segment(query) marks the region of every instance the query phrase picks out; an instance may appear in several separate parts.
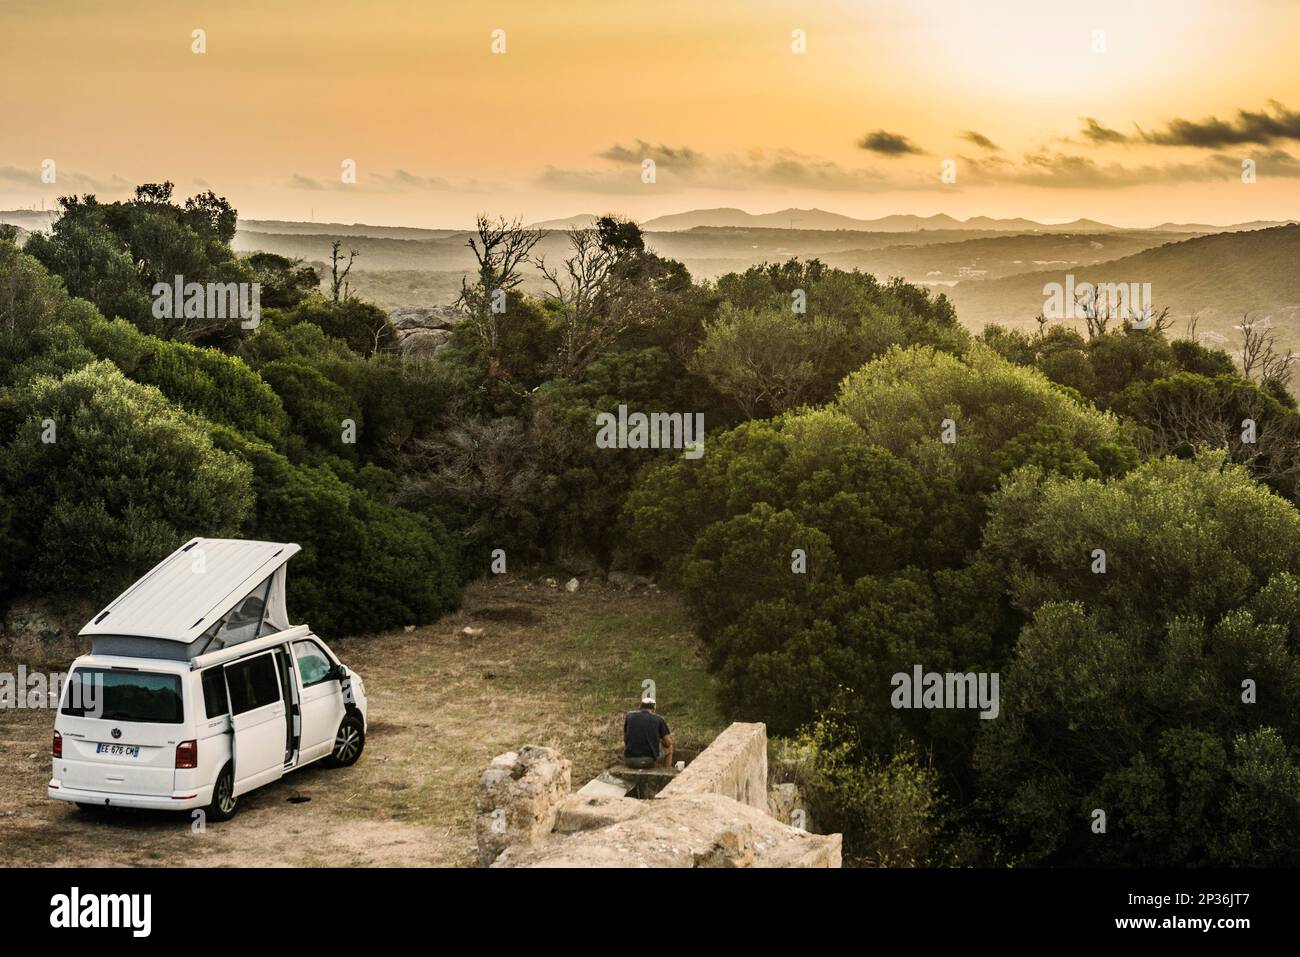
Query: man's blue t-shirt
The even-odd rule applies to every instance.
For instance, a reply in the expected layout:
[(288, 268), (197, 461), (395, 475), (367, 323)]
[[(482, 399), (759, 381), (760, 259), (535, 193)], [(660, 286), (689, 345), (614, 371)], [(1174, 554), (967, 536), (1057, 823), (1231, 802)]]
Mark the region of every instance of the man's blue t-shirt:
[(670, 733), (666, 720), (655, 712), (643, 709), (626, 713), (624, 722), (625, 758), (658, 758), (662, 748), (661, 739)]

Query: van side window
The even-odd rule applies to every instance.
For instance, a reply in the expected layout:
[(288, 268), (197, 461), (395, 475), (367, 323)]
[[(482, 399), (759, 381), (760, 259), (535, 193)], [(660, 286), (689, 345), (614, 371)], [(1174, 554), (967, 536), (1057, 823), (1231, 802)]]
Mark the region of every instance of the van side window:
[(306, 640), (294, 642), (293, 649), (304, 688), (327, 681), (333, 668), (329, 659), (322, 649), (314, 641)]
[(267, 653), (224, 666), (230, 690), (231, 713), (236, 715), (275, 703), (281, 699), (280, 688), (276, 668), (271, 654)]
[(229, 714), (229, 705), (222, 668), (216, 667), (202, 672), (202, 688), (205, 704), (206, 718), (213, 719)]

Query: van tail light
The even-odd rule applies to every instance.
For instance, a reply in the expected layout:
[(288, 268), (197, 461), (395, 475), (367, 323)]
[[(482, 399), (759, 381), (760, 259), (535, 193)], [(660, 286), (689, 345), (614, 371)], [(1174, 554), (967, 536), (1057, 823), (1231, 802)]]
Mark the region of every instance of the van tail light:
[(193, 769), (197, 767), (197, 740), (190, 740), (179, 743), (176, 748), (175, 769)]
[(52, 758), (62, 758), (62, 737), (60, 733), (55, 731), (53, 735), (52, 748)]

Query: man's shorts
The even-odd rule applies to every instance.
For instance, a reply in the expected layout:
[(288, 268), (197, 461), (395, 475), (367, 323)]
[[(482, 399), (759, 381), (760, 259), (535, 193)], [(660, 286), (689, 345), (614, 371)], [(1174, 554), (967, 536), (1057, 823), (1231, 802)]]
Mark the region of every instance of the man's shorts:
[(630, 768), (639, 769), (644, 769), (653, 767), (662, 757), (664, 753), (662, 745), (657, 746), (657, 754), (653, 757), (629, 757), (625, 756), (624, 765)]

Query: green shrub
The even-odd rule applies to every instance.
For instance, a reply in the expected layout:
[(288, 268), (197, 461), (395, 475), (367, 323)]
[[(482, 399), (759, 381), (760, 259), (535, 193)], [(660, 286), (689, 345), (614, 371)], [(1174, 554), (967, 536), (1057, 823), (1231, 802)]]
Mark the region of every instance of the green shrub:
[[(0, 385), (15, 385), (39, 375), (59, 375), (83, 365), (94, 358), (82, 343), (76, 329), (96, 315), (94, 308), (87, 302), (69, 297), (60, 279), (50, 275), (38, 261), (22, 253), (13, 244), (0, 242)], [(3, 413), (6, 391), (0, 391), (0, 418)], [(4, 438), (3, 422), (0, 422), (0, 439)]]
[(916, 867), (940, 863), (944, 819), (943, 802), (937, 771), (921, 762), (912, 743), (901, 741), (891, 757), (883, 759), (862, 751), (854, 740), (853, 726), (833, 709), (817, 719), (795, 739), (794, 746), (803, 756), (799, 785), (821, 833), (843, 833), (849, 862), (881, 867)]
[(286, 323), (309, 323), (320, 328), (324, 334), (345, 343), (351, 351), (367, 357), (379, 349), (392, 345), (396, 337), (395, 330), (384, 311), (376, 306), (357, 299), (335, 302), (318, 295), (310, 295), (286, 312)]
[[(1003, 674), (1001, 715), (982, 724), (976, 760), (981, 799), (1029, 864), (1236, 865), (1300, 863), (1300, 781), (1296, 776), (1300, 725), (1300, 577), (1300, 513), (1216, 454), (1199, 461), (1156, 460), (1110, 482), (1017, 473), (997, 495), (985, 533), (983, 559), (1001, 568), (1011, 602), (1029, 617)], [(1108, 813), (1105, 840), (1091, 833), (1091, 814), (1098, 807)], [(1097, 548), (1105, 551), (1105, 572), (1096, 572)]]
[(295, 357), (277, 360), (262, 366), (258, 372), (270, 385), (283, 404), (289, 418), (292, 432), (291, 449), (299, 455), (308, 447), (325, 450), (334, 455), (353, 457), (357, 453), (355, 444), (344, 442), (344, 420), (353, 421), (358, 436), (362, 433), (364, 422), (360, 407), (346, 390), (333, 382), (306, 360)]
[(136, 381), (157, 387), (173, 402), (216, 423), (226, 424), (278, 446), (283, 445), (288, 420), (280, 400), (270, 386), (240, 358), (211, 347), (201, 347), (146, 335), (124, 320), (108, 322), (94, 318), (80, 327), (81, 338), (96, 355), (112, 360), (125, 374)]
[(459, 604), (461, 578), (457, 552), (447, 532), (437, 520), (379, 501), (362, 489), (346, 483), (327, 467), (296, 464), (264, 443), (246, 438), (227, 428), (218, 428), (213, 436), (218, 446), (232, 451), (252, 465), (257, 510), (242, 530), (247, 537), (298, 543), (304, 550), (292, 563), (288, 597), (291, 615), (326, 636), (375, 631), (430, 622)]
[(5, 588), (12, 593), (22, 587), (65, 593), (80, 592), (105, 601), (188, 538), (197, 535), (219, 537), (234, 534), (253, 507), (249, 469), (236, 457), (214, 448), (202, 421), (176, 408), (156, 389), (129, 381), (113, 364), (100, 361), (58, 378), (38, 378), (18, 396), (18, 433), (0, 451), (0, 484), (11, 507)]

